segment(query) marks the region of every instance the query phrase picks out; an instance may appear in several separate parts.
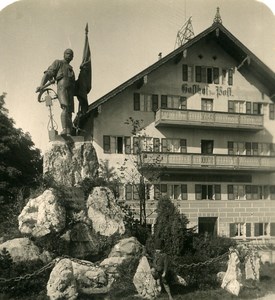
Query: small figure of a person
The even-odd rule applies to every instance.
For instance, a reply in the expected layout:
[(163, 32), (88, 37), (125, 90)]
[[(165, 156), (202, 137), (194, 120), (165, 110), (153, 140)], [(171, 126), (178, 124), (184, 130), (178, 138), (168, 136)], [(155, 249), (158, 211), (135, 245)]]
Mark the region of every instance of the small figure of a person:
[(40, 86), (37, 88), (36, 92), (40, 92), (43, 88), (44, 85), (54, 79), (57, 83), (57, 93), (59, 102), (62, 110), (61, 115), (61, 120), (62, 130), (61, 135), (71, 135), (73, 126), (72, 119), (72, 114), (74, 111), (74, 105), (75, 83), (75, 75), (72, 67), (70, 64), (74, 56), (73, 50), (67, 48), (64, 52), (64, 60), (55, 60), (45, 72), (42, 78)]
[(169, 282), (170, 272), (168, 268), (168, 257), (166, 253), (165, 253), (161, 250), (161, 246), (157, 243), (153, 260), (153, 266), (151, 270), (152, 274), (154, 278), (157, 282), (157, 285), (161, 287), (162, 284), (164, 288), (168, 295), (169, 299), (169, 300), (173, 300), (171, 293), (169, 285)]

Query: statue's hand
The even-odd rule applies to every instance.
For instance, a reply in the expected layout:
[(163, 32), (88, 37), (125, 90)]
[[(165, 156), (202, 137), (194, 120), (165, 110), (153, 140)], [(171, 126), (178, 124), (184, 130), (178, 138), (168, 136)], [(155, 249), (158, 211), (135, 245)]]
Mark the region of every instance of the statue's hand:
[(39, 87), (41, 86), (37, 87), (35, 92), (37, 93), (41, 91), (41, 87)]

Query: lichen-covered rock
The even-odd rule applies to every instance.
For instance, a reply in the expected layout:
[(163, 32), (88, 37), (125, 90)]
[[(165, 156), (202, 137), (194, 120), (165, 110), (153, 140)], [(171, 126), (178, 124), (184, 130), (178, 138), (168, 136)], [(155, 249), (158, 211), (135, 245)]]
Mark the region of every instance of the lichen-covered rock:
[(122, 265), (125, 260), (126, 262), (127, 258), (125, 257), (111, 257), (104, 259), (100, 264), (100, 266), (104, 269), (106, 273), (111, 274), (116, 277), (119, 275), (118, 267)]
[(120, 207), (116, 204), (113, 193), (111, 192), (109, 188), (105, 187), (95, 187), (89, 197), (87, 201), (88, 216), (92, 221), (94, 230), (104, 236), (110, 236), (116, 233), (123, 234), (125, 233), (125, 227), (123, 221), (124, 215)]
[(77, 288), (76, 278), (75, 280), (74, 273), (72, 263), (69, 259), (63, 259), (57, 263), (51, 272), (49, 280), (47, 284), (47, 294), (51, 300), (76, 300), (78, 295)]
[(157, 283), (155, 279), (153, 277), (151, 271), (150, 266), (146, 257), (147, 256), (143, 256), (140, 261), (137, 269), (133, 279), (134, 286), (135, 286), (138, 293), (142, 298), (147, 299), (153, 299), (157, 297), (160, 293), (160, 288)]
[(239, 255), (238, 251), (234, 249), (230, 249), (229, 259), (228, 264), (227, 270), (224, 277), (222, 282), (221, 287), (230, 293), (234, 295), (238, 296), (240, 289), (242, 285), (241, 283), (241, 279), (242, 275), (241, 276), (240, 264)]
[(143, 247), (140, 243), (135, 237), (129, 237), (131, 238), (126, 238), (119, 241), (112, 249), (108, 257), (132, 257), (137, 256), (141, 254), (143, 250)]
[(46, 235), (51, 232), (60, 232), (65, 226), (65, 221), (66, 215), (65, 208), (60, 205), (57, 198), (51, 189), (49, 189), (44, 191), (41, 195), (36, 198), (30, 199), (27, 204), (22, 211), (18, 218), (19, 224), (19, 229), (21, 233), (25, 234), (29, 234), (35, 237), (41, 237)]
[(52, 142), (49, 149), (47, 149), (44, 155), (44, 163), (43, 170), (44, 174), (48, 174), (52, 176), (56, 183), (66, 186), (71, 187), (75, 186), (82, 182), (86, 178), (93, 178), (97, 175), (99, 166), (97, 156), (94, 148), (91, 142), (76, 142), (72, 143), (56, 142)]
[(15, 239), (9, 240), (1, 244), (0, 245), (0, 250), (6, 249), (10, 254), (14, 262), (21, 262), (36, 261), (41, 260), (45, 263), (47, 263), (53, 259), (49, 253), (50, 252), (45, 251), (41, 253), (40, 249), (31, 241), (27, 238), (17, 238)]

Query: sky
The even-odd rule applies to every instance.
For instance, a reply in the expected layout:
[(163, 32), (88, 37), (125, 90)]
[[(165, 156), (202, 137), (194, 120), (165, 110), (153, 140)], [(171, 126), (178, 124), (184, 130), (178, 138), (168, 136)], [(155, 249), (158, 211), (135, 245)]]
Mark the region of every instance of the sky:
[[(160, 51), (163, 57), (174, 50), (177, 32), (183, 25), (188, 18), (192, 16), (192, 23), (195, 36), (212, 25), (217, 7), (220, 7), (220, 12), (224, 26), (270, 68), (275, 72), (275, 15), (275, 3), (271, 0), (258, 1), (254, 0), (77, 0), (32, 0), (6, 1), (0, 0), (0, 94), (7, 93), (6, 102), (10, 117), (14, 118), (16, 126), (30, 133), (36, 147), (44, 151), (49, 143), (47, 129), (49, 118), (49, 112), (44, 103), (38, 103), (35, 90), (40, 84), (43, 73), (54, 60), (63, 58), (63, 53), (66, 48), (73, 48), (75, 57), (71, 63), (77, 77), (79, 73), (79, 68), (82, 58), (86, 23), (89, 23), (89, 39), (92, 57), (92, 89), (88, 97), (90, 103), (96, 100), (141, 71), (157, 61)], [(53, 107), (54, 118), (57, 122), (60, 130), (60, 108), (56, 101)]]

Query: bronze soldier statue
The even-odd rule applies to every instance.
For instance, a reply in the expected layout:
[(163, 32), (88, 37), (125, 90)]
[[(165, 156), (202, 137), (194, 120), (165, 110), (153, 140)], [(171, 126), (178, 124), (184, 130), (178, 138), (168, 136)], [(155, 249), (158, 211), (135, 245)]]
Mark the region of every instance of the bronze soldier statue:
[(40, 85), (35, 92), (40, 92), (43, 88), (47, 82), (54, 80), (57, 82), (57, 93), (60, 105), (62, 110), (61, 115), (61, 120), (62, 130), (61, 135), (71, 135), (73, 126), (72, 119), (72, 114), (74, 111), (74, 106), (75, 84), (75, 77), (73, 69), (70, 63), (72, 61), (74, 54), (71, 49), (66, 49), (64, 52), (64, 60), (55, 60), (51, 65), (44, 73)]

